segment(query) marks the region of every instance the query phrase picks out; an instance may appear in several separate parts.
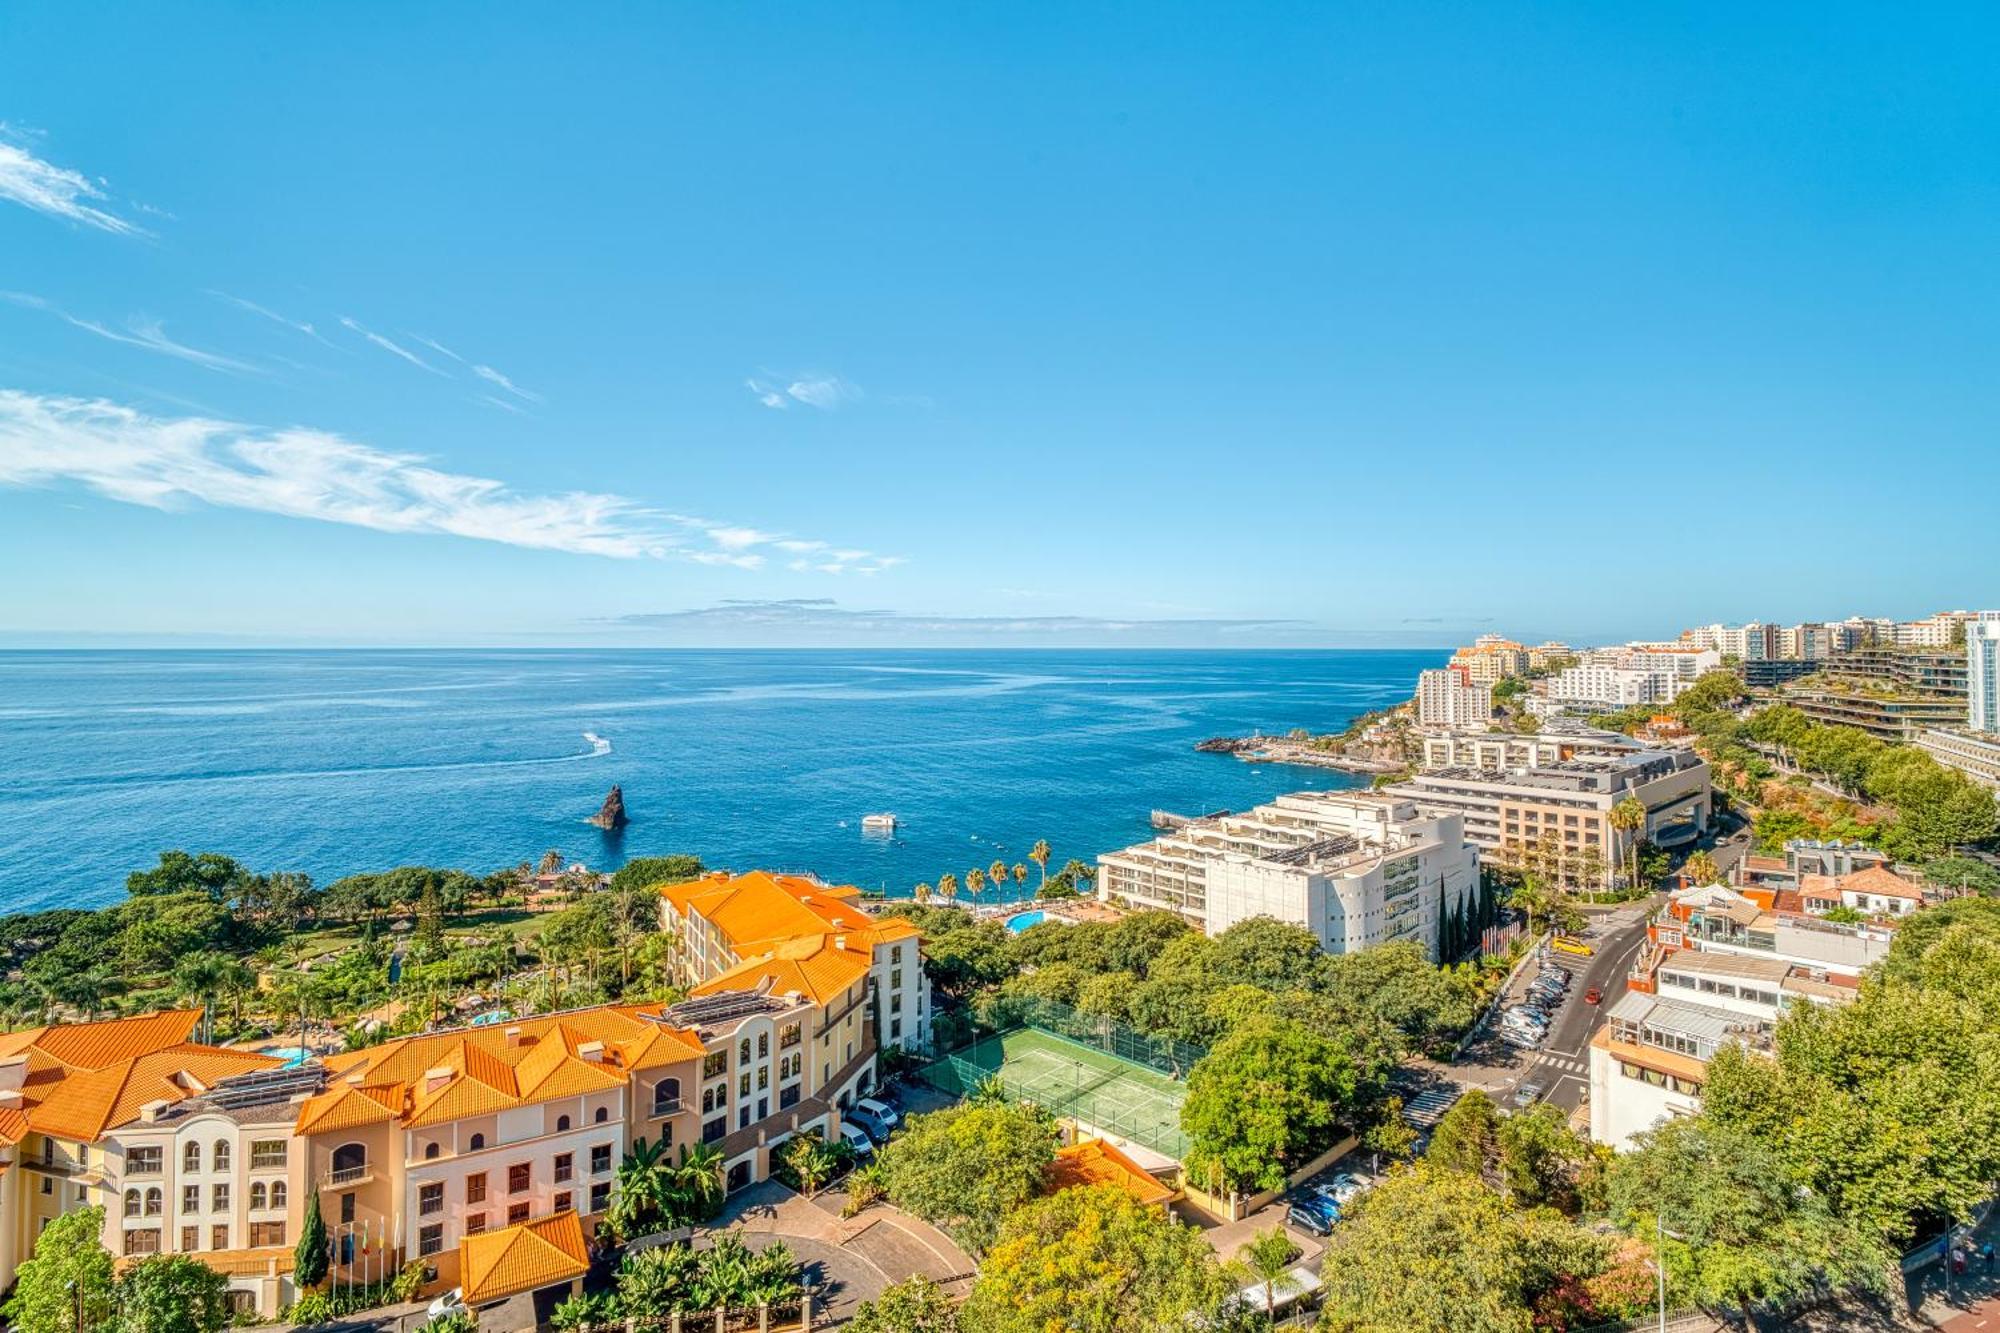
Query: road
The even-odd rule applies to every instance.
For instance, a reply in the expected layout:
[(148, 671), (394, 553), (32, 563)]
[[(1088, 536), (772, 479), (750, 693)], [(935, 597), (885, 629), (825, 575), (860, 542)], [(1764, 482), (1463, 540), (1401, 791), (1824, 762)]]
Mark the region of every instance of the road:
[[(1588, 1087), (1588, 1044), (1603, 1009), (1621, 995), (1634, 958), (1645, 939), (1645, 922), (1660, 900), (1656, 898), (1590, 912), (1583, 938), (1597, 950), (1589, 959), (1552, 952), (1549, 960), (1573, 974), (1569, 996), (1553, 1020), (1548, 1038), (1539, 1049), (1521, 1052), (1489, 1035), (1473, 1046), (1453, 1065), (1436, 1067), (1440, 1073), (1467, 1087), (1478, 1086), (1505, 1105), (1519, 1086), (1531, 1083), (1541, 1086), (1540, 1097), (1568, 1113), (1580, 1105)], [(1587, 1005), (1582, 997), (1593, 987), (1603, 992), (1600, 1006)], [(1534, 967), (1525, 971), (1516, 993), (1533, 977)]]

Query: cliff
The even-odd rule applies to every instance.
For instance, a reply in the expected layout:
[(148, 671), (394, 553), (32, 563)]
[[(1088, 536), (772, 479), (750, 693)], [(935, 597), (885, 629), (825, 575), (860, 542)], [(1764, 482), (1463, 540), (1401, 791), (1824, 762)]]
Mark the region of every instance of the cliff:
[(590, 818), (588, 822), (603, 829), (612, 830), (623, 828), (629, 821), (622, 795), (622, 788), (614, 784), (596, 816)]

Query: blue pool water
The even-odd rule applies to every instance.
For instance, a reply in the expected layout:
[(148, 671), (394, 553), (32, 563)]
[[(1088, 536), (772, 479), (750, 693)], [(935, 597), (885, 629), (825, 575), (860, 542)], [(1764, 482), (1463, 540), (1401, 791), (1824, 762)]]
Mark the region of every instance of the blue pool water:
[(295, 1068), (303, 1064), (311, 1057), (311, 1052), (301, 1047), (266, 1047), (261, 1053), (284, 1060), (283, 1069)]
[[(1054, 867), (1150, 836), (1149, 810), (1241, 809), (1291, 789), (1354, 785), (1336, 771), (1244, 763), (1191, 750), (1202, 736), (1293, 728), (1338, 729), (1359, 712), (1409, 697), (1419, 670), (1443, 662), (1443, 651), (360, 651), (0, 652), (0, 912), (118, 900), (125, 876), (169, 848), (226, 853), (259, 870), (303, 870), (319, 881), (416, 862), (486, 871), (538, 858), (546, 848), (606, 869), (634, 855), (689, 851), (718, 866), (802, 869), (898, 895), (949, 872), (1023, 863), (1037, 838), (1051, 843)], [(585, 824), (613, 783), (622, 784), (632, 823), (619, 835)], [(894, 835), (862, 837), (860, 816), (879, 809), (898, 813)], [(1030, 864), (1026, 884), (984, 894), (986, 902), (1031, 895), (1040, 878)]]
[(1034, 910), (1013, 915), (1006, 919), (1005, 926), (1010, 932), (1019, 933), (1041, 923), (1047, 919), (1046, 912), (1039, 910)]

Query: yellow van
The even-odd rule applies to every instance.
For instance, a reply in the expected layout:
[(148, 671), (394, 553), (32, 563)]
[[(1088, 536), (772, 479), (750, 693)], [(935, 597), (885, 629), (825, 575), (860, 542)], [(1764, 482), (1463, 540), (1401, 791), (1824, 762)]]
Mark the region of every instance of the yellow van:
[(1573, 936), (1558, 935), (1552, 938), (1550, 947), (1555, 950), (1587, 958), (1595, 953), (1593, 947)]

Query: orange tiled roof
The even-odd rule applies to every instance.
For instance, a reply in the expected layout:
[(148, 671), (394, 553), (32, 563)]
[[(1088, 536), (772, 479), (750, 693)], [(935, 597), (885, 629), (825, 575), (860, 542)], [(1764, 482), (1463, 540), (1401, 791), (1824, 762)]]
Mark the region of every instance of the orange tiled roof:
[[(327, 1059), (337, 1084), (302, 1104), (295, 1132), (321, 1132), (395, 1119), (414, 1128), (622, 1086), (630, 1074), (697, 1059), (704, 1052), (695, 1034), (655, 1021), (659, 1006), (609, 1006), (525, 1019), (518, 1022), (419, 1035)], [(593, 1043), (602, 1047), (597, 1059), (587, 1059), (582, 1048)]]
[(1918, 901), (1922, 901), (1922, 893), (1914, 884), (1881, 865), (1875, 865), (1840, 878), (1837, 882), (1840, 889), (1887, 897), (1897, 897)]
[(465, 1237), (459, 1244), (460, 1278), (465, 1304), (474, 1306), (581, 1277), (590, 1266), (580, 1219), (574, 1211), (565, 1211), (492, 1231)]
[(176, 1102), (202, 1093), (226, 1077), (281, 1066), (282, 1061), (259, 1053), (189, 1044), (180, 1044), (99, 1067), (68, 1074), (27, 1111), (28, 1125), (35, 1130), (76, 1141), (94, 1141), (109, 1130), (138, 1120), (142, 1106), (154, 1101)]
[(1089, 1139), (1059, 1148), (1045, 1175), (1046, 1187), (1050, 1193), (1073, 1187), (1111, 1185), (1122, 1189), (1142, 1204), (1165, 1204), (1175, 1196), (1175, 1190), (1160, 1181), (1113, 1144), (1102, 1139)]
[(845, 934), (870, 945), (915, 937), (919, 932), (902, 918), (876, 918), (854, 905), (860, 891), (852, 886), (831, 886), (800, 876), (754, 871), (732, 877), (722, 873), (664, 888), (661, 895), (682, 915), (695, 914), (712, 924), (739, 954), (748, 954), (787, 939), (831, 933)]
[(841, 994), (867, 975), (873, 962), (872, 948), (857, 947), (850, 937), (816, 934), (783, 941), (692, 988), (689, 995), (702, 996), (725, 991), (764, 989), (776, 994), (796, 992), (822, 1005)]

